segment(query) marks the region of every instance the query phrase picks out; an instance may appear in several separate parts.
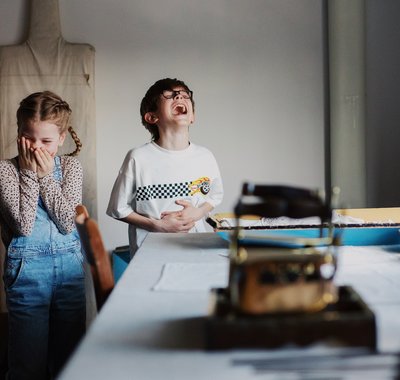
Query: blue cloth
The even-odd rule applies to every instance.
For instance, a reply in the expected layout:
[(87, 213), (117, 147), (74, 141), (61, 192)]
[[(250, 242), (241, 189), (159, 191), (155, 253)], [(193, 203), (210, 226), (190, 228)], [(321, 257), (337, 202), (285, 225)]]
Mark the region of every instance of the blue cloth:
[[(76, 230), (64, 236), (51, 219), (41, 199), (39, 199), (35, 222), (32, 234), (28, 236), (14, 237), (8, 248), (4, 277), (7, 305), (9, 313), (9, 367), (8, 380), (30, 380), (54, 378), (84, 333), (86, 320), (86, 308), (83, 259), (79, 237)], [(56, 157), (53, 175), (56, 180), (62, 181), (62, 174), (59, 157)]]
[[(340, 239), (340, 245), (364, 246), (375, 245), (395, 245), (400, 244), (400, 240), (399, 225), (390, 227), (380, 226), (372, 227), (335, 227), (334, 232)], [(294, 229), (288, 228), (280, 229), (265, 229), (243, 230), (241, 238), (241, 243), (246, 244), (251, 244), (265, 246), (271, 245), (276, 247), (280, 243), (273, 239), (274, 236), (293, 238), (318, 238), (320, 233), (320, 228), (298, 228)], [(218, 235), (229, 242), (233, 236), (232, 231), (219, 231)], [(291, 248), (296, 245), (288, 242), (281, 242), (280, 246)], [(324, 236), (328, 235), (328, 229), (324, 228)]]

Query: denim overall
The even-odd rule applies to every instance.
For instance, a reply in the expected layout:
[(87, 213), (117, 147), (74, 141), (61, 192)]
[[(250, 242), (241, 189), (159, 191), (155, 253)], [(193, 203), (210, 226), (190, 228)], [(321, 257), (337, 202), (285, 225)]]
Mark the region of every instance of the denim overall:
[[(85, 331), (86, 309), (83, 260), (79, 236), (76, 230), (69, 234), (63, 235), (49, 216), (40, 196), (32, 235), (25, 237), (14, 237), (8, 248), (4, 276), (7, 304), (9, 312), (9, 367), (8, 380), (40, 380), (53, 378), (59, 371)], [(55, 157), (54, 179), (62, 181), (60, 157)]]

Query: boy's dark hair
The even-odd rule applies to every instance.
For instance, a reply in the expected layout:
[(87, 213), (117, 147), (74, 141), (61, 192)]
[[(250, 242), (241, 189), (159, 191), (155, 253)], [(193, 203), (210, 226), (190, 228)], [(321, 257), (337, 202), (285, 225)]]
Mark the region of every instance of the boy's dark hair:
[[(152, 135), (152, 140), (155, 141), (159, 139), (159, 131), (157, 125), (148, 123), (144, 118), (146, 113), (151, 112), (156, 112), (158, 108), (158, 103), (161, 95), (164, 90), (173, 90), (174, 87), (182, 87), (189, 91), (189, 87), (182, 81), (177, 79), (166, 78), (157, 81), (148, 89), (144, 97), (141, 102), (140, 111), (142, 123), (145, 127)], [(193, 97), (191, 99), (192, 105), (194, 111), (194, 102)]]

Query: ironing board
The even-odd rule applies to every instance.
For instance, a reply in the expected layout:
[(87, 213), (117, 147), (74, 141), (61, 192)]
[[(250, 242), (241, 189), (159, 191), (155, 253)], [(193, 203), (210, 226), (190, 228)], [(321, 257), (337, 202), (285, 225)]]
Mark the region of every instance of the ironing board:
[[(83, 201), (92, 216), (96, 218), (96, 141), (95, 118), (94, 75), (95, 51), (92, 45), (86, 44), (68, 43), (62, 36), (61, 32), (58, 0), (30, 0), (30, 22), (28, 39), (20, 45), (4, 46), (0, 47), (0, 159), (11, 158), (17, 155), (17, 148), (16, 141), (17, 135), (16, 112), (20, 101), (29, 94), (37, 91), (50, 90), (58, 94), (70, 104), (72, 111), (72, 125), (81, 140), (83, 147), (79, 157), (84, 170), (84, 178)], [(75, 150), (75, 144), (68, 135), (60, 154), (70, 153)], [(0, 294), (0, 311), (4, 306), (4, 297)], [(1, 266), (4, 260), (0, 258)], [(0, 256), (4, 257), (4, 251)]]

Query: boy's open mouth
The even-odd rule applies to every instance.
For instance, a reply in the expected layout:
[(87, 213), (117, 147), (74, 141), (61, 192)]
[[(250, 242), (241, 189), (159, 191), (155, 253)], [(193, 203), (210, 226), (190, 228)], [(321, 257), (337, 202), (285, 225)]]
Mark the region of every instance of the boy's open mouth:
[(185, 104), (179, 103), (175, 105), (172, 110), (174, 115), (183, 115), (187, 114), (187, 108)]

